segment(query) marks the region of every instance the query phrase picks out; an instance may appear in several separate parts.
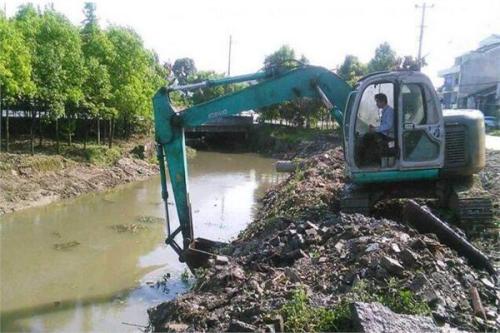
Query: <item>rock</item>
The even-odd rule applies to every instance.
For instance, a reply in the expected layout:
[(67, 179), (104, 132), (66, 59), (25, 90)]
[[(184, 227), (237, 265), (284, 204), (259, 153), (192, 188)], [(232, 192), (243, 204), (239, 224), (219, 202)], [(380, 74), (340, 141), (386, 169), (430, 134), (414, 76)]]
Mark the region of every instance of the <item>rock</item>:
[(351, 305), (351, 312), (352, 314), (354, 327), (356, 331), (373, 333), (384, 332), (412, 333), (417, 332), (431, 332), (438, 331), (439, 329), (430, 317), (419, 316), (411, 315), (397, 314), (379, 303), (368, 303), (356, 302)]
[(419, 265), (418, 256), (412, 251), (408, 249), (406, 249), (399, 253), (399, 257), (404, 265), (408, 267), (418, 267)]
[(397, 253), (401, 252), (400, 248), (399, 248), (398, 244), (395, 243), (391, 243), (391, 248), (393, 252)]
[(319, 230), (319, 227), (315, 224), (309, 221), (308, 220), (305, 224), (305, 228), (308, 229), (313, 229), (317, 231)]
[(285, 276), (292, 282), (294, 283), (301, 282), (301, 279), (297, 272), (293, 269), (288, 267), (286, 267), (284, 271)]
[(282, 316), (280, 315), (276, 315), (273, 320), (274, 327), (276, 332), (285, 332), (284, 325), (284, 321)]
[(227, 332), (253, 332), (257, 330), (257, 327), (239, 320), (233, 319), (230, 322)]
[(366, 247), (365, 252), (369, 253), (370, 252), (376, 251), (380, 249), (380, 247), (379, 243), (371, 243)]
[(230, 262), (229, 261), (228, 257), (224, 256), (218, 256), (220, 255), (216, 256), (215, 263), (217, 265), (226, 265)]
[(166, 323), (164, 327), (165, 327), (167, 331), (172, 332), (185, 332), (187, 331), (189, 326), (187, 324), (181, 323), (174, 323), (168, 322), (170, 323)]
[(494, 284), (488, 279), (486, 278), (482, 278), (480, 281), (488, 288), (493, 289), (495, 288)]
[(380, 263), (388, 272), (393, 274), (396, 275), (402, 275), (404, 272), (404, 267), (396, 260), (392, 258), (385, 256), (381, 259)]
[(335, 246), (334, 246), (338, 253), (341, 253), (345, 247), (345, 243), (344, 241), (340, 241), (336, 243)]
[(252, 279), (251, 281), (250, 279), (250, 284), (253, 289), (260, 295), (262, 295), (264, 292), (263, 288), (262, 288), (256, 280)]
[(266, 324), (264, 330), (264, 332), (269, 333), (274, 333), (276, 332), (274, 324)]
[(281, 237), (277, 236), (275, 237), (270, 240), (270, 244), (273, 246), (279, 246), (281, 242), (280, 238)]
[(433, 312), (432, 310), (432, 315), (435, 320), (439, 322), (443, 322), (447, 320), (448, 319), (448, 315), (446, 310), (444, 306), (442, 304), (438, 304), (436, 307), (436, 308)]
[(327, 257), (321, 257), (318, 259), (318, 263), (321, 264), (326, 263), (327, 261)]

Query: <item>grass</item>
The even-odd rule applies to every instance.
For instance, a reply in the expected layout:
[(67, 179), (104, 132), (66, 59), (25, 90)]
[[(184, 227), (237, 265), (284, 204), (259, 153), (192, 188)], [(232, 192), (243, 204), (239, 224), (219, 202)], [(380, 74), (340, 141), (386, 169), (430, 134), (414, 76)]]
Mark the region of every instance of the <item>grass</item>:
[(302, 286), (295, 290), (290, 300), (282, 306), (279, 312), (283, 317), (285, 322), (285, 331), (298, 332), (349, 331), (353, 330), (350, 304), (354, 302), (378, 302), (386, 306), (396, 313), (419, 315), (429, 315), (431, 312), (429, 306), (423, 301), (419, 299), (409, 290), (403, 289), (400, 282), (395, 279), (390, 279), (386, 287), (375, 291), (369, 289), (367, 283), (360, 281), (354, 286), (350, 292), (343, 296), (338, 304), (333, 308), (318, 307), (312, 306), (305, 290)]
[(117, 147), (109, 148), (102, 146), (88, 146), (84, 153), (85, 159), (89, 162), (96, 165), (114, 165), (122, 156), (121, 150)]

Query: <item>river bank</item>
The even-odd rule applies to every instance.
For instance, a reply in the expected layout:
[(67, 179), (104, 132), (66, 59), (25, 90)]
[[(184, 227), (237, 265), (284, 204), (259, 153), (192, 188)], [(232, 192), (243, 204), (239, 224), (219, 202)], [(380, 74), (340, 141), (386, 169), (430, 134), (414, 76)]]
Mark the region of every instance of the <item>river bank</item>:
[(111, 166), (102, 166), (89, 163), (76, 162), (61, 156), (34, 156), (2, 153), (0, 157), (1, 170), (0, 175), (0, 215), (30, 207), (41, 206), (58, 200), (72, 198), (85, 193), (102, 191), (122, 184), (145, 179), (158, 173), (157, 166), (142, 160), (130, 157), (121, 157)]
[(128, 141), (119, 142), (112, 148), (99, 145), (90, 145), (85, 148), (80, 144), (74, 144), (70, 146), (62, 146), (58, 155), (53, 142), (47, 142), (39, 154), (31, 155), (26, 153), (26, 143), (20, 142), (12, 147), (13, 153), (0, 153), (0, 215), (27, 208), (45, 205), (58, 200), (72, 198), (86, 193), (103, 191), (123, 184), (145, 179), (158, 173), (158, 168), (154, 159), (154, 145), (149, 144), (148, 138), (135, 138)]
[[(259, 217), (240, 233), (238, 238), (219, 251), (219, 256), (209, 268), (196, 272), (197, 280), (191, 291), (169, 302), (163, 303), (149, 310), (151, 329), (155, 331), (335, 331), (367, 330), (362, 318), (375, 314), (386, 329), (408, 332), (418, 330), (449, 331), (451, 327), (465, 331), (496, 330), (500, 328), (499, 307), (500, 291), (495, 277), (470, 265), (467, 259), (440, 242), (434, 234), (421, 234), (409, 225), (384, 218), (339, 214), (339, 195), (345, 182), (343, 156), (341, 147), (318, 152), (305, 160), (304, 168), (291, 175), (264, 195)], [(481, 175), (485, 187), (492, 195), (498, 206), (500, 155), (496, 152), (488, 152), (487, 168)], [(498, 238), (475, 238), (474, 242), (499, 265)], [(478, 299), (482, 310), (478, 312)], [(498, 210), (494, 218), (499, 219)]]
[[(55, 143), (48, 140), (37, 155), (26, 154), (28, 143), (23, 141), (12, 144), (13, 153), (0, 153), (0, 215), (31, 207), (42, 206), (63, 199), (73, 198), (86, 193), (103, 191), (127, 183), (143, 180), (154, 175), (158, 174), (154, 146), (151, 140), (145, 137), (135, 137), (127, 141), (118, 141), (114, 148), (109, 149), (105, 146), (90, 145), (85, 150), (80, 143), (69, 146), (62, 145), (60, 154), (55, 153)], [(257, 127), (250, 134), (248, 141), (235, 148), (244, 152), (257, 152), (262, 155), (281, 159), (304, 158), (319, 150), (325, 150), (338, 144), (339, 138), (326, 132), (313, 129), (302, 129), (284, 126), (271, 126), (266, 125)], [(223, 150), (234, 151), (235, 147), (220, 144), (215, 146), (208, 145), (201, 148), (205, 150)], [(192, 158), (197, 152), (188, 146), (187, 158)]]

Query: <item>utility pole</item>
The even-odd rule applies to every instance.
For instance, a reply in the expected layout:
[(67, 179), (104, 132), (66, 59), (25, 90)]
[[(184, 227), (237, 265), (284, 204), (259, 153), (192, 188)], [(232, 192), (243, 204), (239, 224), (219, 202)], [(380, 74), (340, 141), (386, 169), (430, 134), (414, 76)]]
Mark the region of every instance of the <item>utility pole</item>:
[(232, 35), (230, 35), (229, 38), (229, 46), (228, 61), (228, 65), (227, 76), (230, 76), (231, 64), (231, 56), (232, 40)]
[(424, 26), (425, 18), (425, 12), (427, 8), (433, 8), (434, 6), (435, 5), (426, 6), (428, 5), (424, 2), (421, 6), (415, 4), (415, 8), (421, 8), (422, 10), (421, 22), (420, 27), (420, 32), (419, 41), (418, 52), (417, 61), (419, 70), (421, 69), (422, 65), (422, 55), (421, 57), (423, 38), (424, 30), (425, 24)]

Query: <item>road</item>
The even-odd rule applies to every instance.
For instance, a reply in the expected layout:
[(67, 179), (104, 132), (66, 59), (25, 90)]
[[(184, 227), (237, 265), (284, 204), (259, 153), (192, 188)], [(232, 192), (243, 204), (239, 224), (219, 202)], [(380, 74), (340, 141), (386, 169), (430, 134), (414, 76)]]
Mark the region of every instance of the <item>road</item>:
[(486, 135), (486, 149), (496, 150), (500, 150), (500, 137), (498, 136), (496, 136)]

